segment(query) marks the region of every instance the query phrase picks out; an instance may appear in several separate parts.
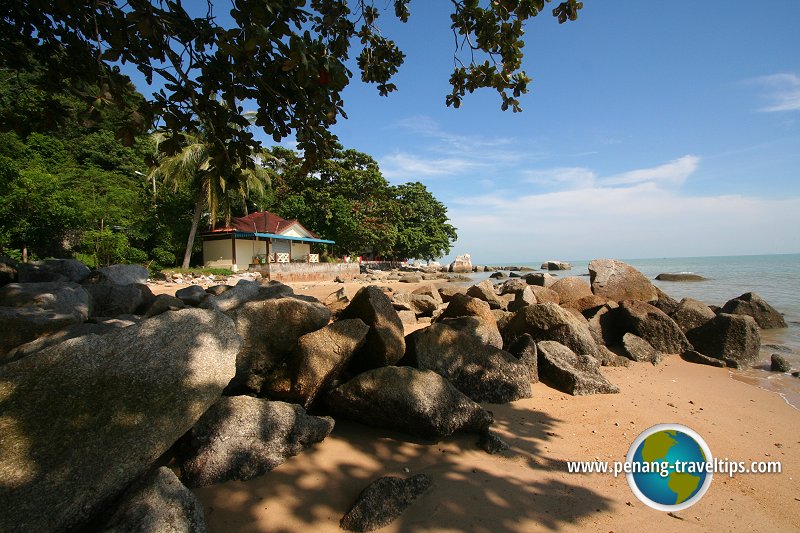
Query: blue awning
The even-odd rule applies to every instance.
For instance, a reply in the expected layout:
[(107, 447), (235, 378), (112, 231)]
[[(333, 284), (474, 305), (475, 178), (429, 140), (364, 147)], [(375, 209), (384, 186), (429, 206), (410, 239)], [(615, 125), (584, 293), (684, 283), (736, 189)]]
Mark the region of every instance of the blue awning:
[(235, 237), (238, 238), (257, 237), (287, 240), (313, 243), (330, 244), (335, 244), (335, 241), (322, 239), (298, 237), (274, 234), (254, 232), (240, 232), (235, 232)]

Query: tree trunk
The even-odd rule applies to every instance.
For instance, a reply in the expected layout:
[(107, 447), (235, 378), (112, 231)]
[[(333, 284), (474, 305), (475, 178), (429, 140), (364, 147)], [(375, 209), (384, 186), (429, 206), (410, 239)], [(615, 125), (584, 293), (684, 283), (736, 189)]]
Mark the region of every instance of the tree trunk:
[(22, 250), (22, 261), (23, 263), (27, 263), (28, 261), (28, 250), (26, 245), (23, 245)]
[(190, 232), (188, 237), (186, 249), (183, 260), (182, 267), (184, 269), (188, 269), (190, 265), (190, 261), (194, 242), (198, 225), (202, 214), (203, 202), (203, 198), (199, 197), (196, 202)]

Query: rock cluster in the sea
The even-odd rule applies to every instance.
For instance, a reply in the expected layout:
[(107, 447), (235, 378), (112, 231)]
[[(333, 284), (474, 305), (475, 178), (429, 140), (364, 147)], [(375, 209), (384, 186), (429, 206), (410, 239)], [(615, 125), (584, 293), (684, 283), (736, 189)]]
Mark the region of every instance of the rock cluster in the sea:
[[(340, 418), (405, 434), (432, 443), (457, 432), (476, 433), (481, 447), (493, 454), (509, 447), (491, 429), (494, 416), (480, 403), (505, 403), (532, 396), (531, 385), (540, 381), (570, 395), (613, 394), (620, 390), (603, 375), (603, 366), (657, 365), (672, 353), (704, 365), (746, 367), (758, 360), (761, 328), (785, 326), (782, 316), (753, 292), (735, 298), (716, 310), (694, 300), (674, 301), (626, 263), (605, 258), (591, 262), (589, 283), (578, 277), (559, 278), (536, 271), (495, 284), (490, 279), (469, 287), (423, 285), (410, 292), (390, 292), (373, 285), (363, 287), (351, 300), (337, 293), (324, 302), (298, 294), (282, 283), (242, 279), (232, 286), (185, 287), (172, 296), (151, 294), (142, 267), (120, 265), (91, 272), (76, 261), (57, 260), (13, 268), (0, 260), (0, 380), (0, 492), (2, 531), (63, 531), (91, 526), (111, 530), (178, 527), (188, 531), (204, 531), (202, 509), (187, 488), (265, 475), (288, 458), (327, 438)], [(366, 490), (341, 522), (347, 529), (362, 530), (386, 525), (431, 484), (426, 477), (413, 476), (406, 480), (385, 478)], [(453, 271), (469, 272), (473, 268), (467, 255)], [(168, 458), (178, 465), (178, 476), (159, 465)], [(789, 372), (785, 359), (773, 357), (774, 369)], [(404, 336), (408, 325), (420, 328)]]

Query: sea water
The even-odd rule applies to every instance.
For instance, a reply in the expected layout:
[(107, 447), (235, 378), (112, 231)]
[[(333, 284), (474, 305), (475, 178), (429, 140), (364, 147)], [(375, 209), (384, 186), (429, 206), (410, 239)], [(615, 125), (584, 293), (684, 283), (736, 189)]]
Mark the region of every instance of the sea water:
[[(761, 359), (753, 368), (745, 370), (730, 370), (731, 378), (778, 393), (793, 407), (800, 408), (800, 377), (768, 371), (772, 353), (780, 353), (790, 361), (795, 371), (800, 371), (800, 254), (742, 256), (634, 259), (620, 259), (639, 270), (664, 292), (677, 300), (688, 297), (710, 304), (721, 306), (729, 300), (747, 292), (756, 292), (783, 315), (788, 327), (761, 331)], [(567, 260), (574, 267), (568, 271), (552, 271), (549, 273), (562, 277), (585, 275), (588, 283), (588, 260)], [(699, 274), (708, 280), (672, 282), (653, 279), (660, 273), (677, 273), (682, 272)], [(513, 264), (538, 269), (543, 261)], [(472, 277), (476, 280), (486, 279), (491, 273), (475, 273)]]

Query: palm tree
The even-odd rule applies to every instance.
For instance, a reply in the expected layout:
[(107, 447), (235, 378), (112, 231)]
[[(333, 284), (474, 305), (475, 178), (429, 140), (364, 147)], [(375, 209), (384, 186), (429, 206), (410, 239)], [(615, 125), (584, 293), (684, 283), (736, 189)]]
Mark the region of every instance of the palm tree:
[[(182, 149), (173, 155), (162, 155), (150, 172), (147, 179), (160, 179), (175, 190), (183, 186), (190, 187), (195, 193), (195, 203), (193, 217), (181, 268), (188, 268), (196, 234), (204, 209), (209, 210), (211, 227), (215, 227), (218, 220), (224, 219), (226, 225), (230, 224), (234, 208), (242, 207), (246, 213), (246, 199), (252, 194), (262, 194), (270, 182), (268, 171), (258, 164), (245, 168), (239, 168), (237, 172), (229, 176), (224, 176), (216, 172), (209, 155), (209, 142), (200, 134), (185, 134), (186, 144)], [(165, 139), (163, 134), (157, 132), (154, 136), (157, 154), (159, 143)]]

